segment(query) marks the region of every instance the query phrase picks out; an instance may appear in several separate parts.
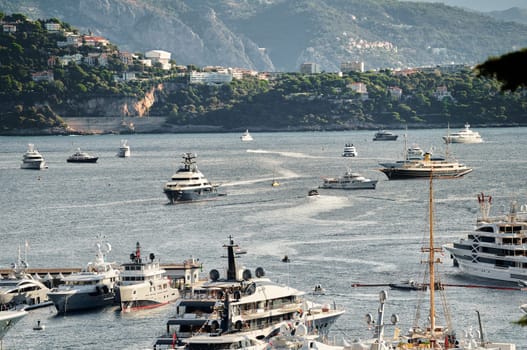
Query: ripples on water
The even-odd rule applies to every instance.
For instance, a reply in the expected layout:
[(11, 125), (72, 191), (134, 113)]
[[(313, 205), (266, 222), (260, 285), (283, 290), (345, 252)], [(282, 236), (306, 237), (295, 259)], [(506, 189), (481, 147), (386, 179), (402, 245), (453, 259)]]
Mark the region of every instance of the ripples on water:
[[(373, 131), (308, 133), (254, 133), (255, 142), (241, 143), (237, 134), (127, 135), (133, 155), (127, 160), (115, 157), (121, 137), (114, 135), (71, 137), (0, 137), (0, 214), (2, 245), (0, 266), (7, 267), (16, 259), (18, 247), (29, 241), (28, 261), (32, 267), (79, 267), (93, 259), (96, 235), (103, 234), (114, 247), (108, 260), (125, 262), (138, 240), (145, 251), (153, 252), (164, 262), (181, 262), (192, 255), (204, 262), (204, 274), (224, 264), (222, 247), (229, 235), (250, 252), (240, 260), (249, 268), (264, 267), (270, 278), (306, 291), (320, 282), (329, 293), (319, 301), (340, 304), (348, 310), (334, 327), (331, 335), (337, 338), (365, 338), (372, 335), (363, 321), (365, 313), (376, 313), (379, 288), (351, 288), (351, 283), (387, 283), (422, 276), (420, 249), (427, 239), (428, 181), (388, 181), (378, 170), (378, 162), (402, 158), (404, 131), (398, 131), (402, 138), (395, 142), (372, 142)], [(460, 180), (443, 180), (434, 182), (436, 213), (436, 239), (438, 244), (444, 244), (464, 235), (474, 227), (477, 210), (476, 193), (483, 192), (492, 195), (497, 210), (514, 198), (525, 202), (525, 172), (527, 168), (525, 128), (479, 129), (486, 142), (478, 145), (452, 145), (451, 150), (456, 157), (474, 168), (474, 172)], [(65, 349), (92, 348), (151, 349), (155, 337), (163, 332), (166, 319), (175, 311), (170, 307), (122, 315), (114, 309), (77, 315), (57, 316), (52, 308), (36, 309), (3, 339), (4, 348), (60, 348)], [(477, 328), (476, 310), (481, 311), (487, 339), (516, 342), (520, 348), (527, 348), (521, 330), (509, 323), (521, 317), (518, 307), (527, 297), (520, 291), (451, 288), (446, 291), (452, 318), (460, 333), (467, 323)], [(161, 188), (179, 164), (183, 152), (197, 152), (198, 166), (211, 181), (223, 184), (222, 188), (228, 195), (218, 200), (180, 205), (168, 205)], [(321, 183), (320, 176), (339, 175), (349, 166), (368, 177), (379, 179), (377, 190), (352, 191), (322, 190), (320, 198), (307, 198), (307, 192)], [(417, 294), (389, 290), (387, 313), (399, 313), (403, 332), (413, 324)], [(34, 143), (47, 160), (50, 169), (40, 172), (18, 169), (28, 143)], [(433, 146), (437, 154), (443, 149), (441, 138), (446, 130), (411, 130), (409, 143), (416, 143), (426, 150)], [(78, 147), (100, 156), (98, 164), (68, 164), (65, 159)], [(443, 256), (443, 280), (455, 283), (478, 283), (459, 277), (448, 256)], [(346, 142), (354, 142), (360, 155), (353, 159), (339, 157)], [(41, 320), (47, 328), (39, 333), (31, 329), (36, 320)], [(270, 187), (273, 177), (280, 181), (280, 187)], [(290, 264), (280, 263), (285, 254), (292, 260)]]

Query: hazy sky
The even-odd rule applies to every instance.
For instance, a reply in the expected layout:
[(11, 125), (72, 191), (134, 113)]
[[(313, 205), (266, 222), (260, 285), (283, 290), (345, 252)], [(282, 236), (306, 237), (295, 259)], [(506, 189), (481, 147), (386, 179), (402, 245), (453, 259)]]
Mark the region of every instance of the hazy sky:
[(514, 7), (527, 8), (527, 0), (410, 0), (413, 1), (440, 2), (452, 6), (463, 7), (480, 11), (484, 12), (500, 10), (505, 10)]

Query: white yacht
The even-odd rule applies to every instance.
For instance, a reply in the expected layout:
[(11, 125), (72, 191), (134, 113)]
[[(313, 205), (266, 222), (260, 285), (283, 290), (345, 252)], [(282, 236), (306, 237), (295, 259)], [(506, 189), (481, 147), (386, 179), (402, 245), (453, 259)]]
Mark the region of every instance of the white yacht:
[(198, 169), (195, 161), (196, 155), (192, 153), (183, 153), (183, 166), (179, 168), (176, 172), (164, 186), (164, 192), (171, 204), (182, 202), (207, 199), (213, 197), (221, 196), (222, 194), (218, 193), (217, 186), (208, 181)]
[(241, 138), (240, 136), (241, 141), (247, 142), (248, 141), (253, 141), (253, 138), (249, 132), (248, 129), (242, 134)]
[(378, 180), (374, 180), (366, 178), (358, 173), (350, 171), (349, 167), (343, 176), (335, 177), (324, 177), (323, 182), (320, 188), (327, 189), (342, 189), (346, 190), (365, 189), (375, 189), (377, 184)]
[(179, 298), (179, 291), (170, 279), (166, 275), (166, 271), (160, 267), (159, 261), (156, 261), (153, 253), (150, 253), (148, 260), (142, 258), (140, 245), (137, 241), (135, 252), (130, 254), (131, 262), (122, 264), (120, 277), (116, 290), (116, 300), (119, 304), (122, 311), (130, 311), (157, 307), (173, 302)]
[(23, 310), (15, 310), (11, 311), (0, 311), (0, 343), (7, 332), (19, 321), (24, 317), (27, 316), (28, 312)]
[(131, 154), (130, 147), (128, 144), (128, 142), (126, 139), (122, 139), (121, 142), (120, 146), (118, 150), (117, 156), (122, 158), (129, 157), (130, 157)]
[(358, 154), (356, 148), (353, 144), (349, 143), (346, 143), (342, 154), (343, 157), (356, 157)]
[(85, 268), (80, 272), (72, 274), (63, 278), (61, 285), (49, 291), (48, 296), (56, 308), (59, 314), (63, 314), (71, 312), (94, 309), (112, 305), (115, 298), (115, 285), (118, 280), (120, 270), (116, 268), (114, 263), (105, 262), (105, 255), (112, 250), (108, 242), (104, 253), (100, 243), (96, 243), (97, 250), (94, 262), (89, 262)]
[(261, 340), (270, 335), (277, 326), (285, 321), (304, 320), (309, 325), (308, 332), (316, 331), (321, 335), (325, 335), (336, 320), (343, 314), (344, 310), (324, 304), (317, 304), (304, 298), (305, 293), (288, 286), (275, 283), (266, 277), (263, 268), (259, 267), (254, 270), (254, 277), (251, 270), (237, 266), (236, 245), (230, 237), (229, 243), (223, 247), (227, 249), (228, 265), (225, 276), (221, 276), (218, 270), (212, 269), (209, 274), (210, 280), (190, 290), (184, 291), (176, 305), (176, 314), (167, 321), (165, 334), (157, 339), (153, 349), (165, 349), (174, 345), (173, 341), (176, 336), (178, 346), (193, 341), (195, 336), (211, 336), (218, 342), (226, 335), (233, 333)]
[(454, 264), (465, 274), (481, 278), (514, 283), (524, 283), (527, 279), (527, 238), (525, 234), (527, 230), (527, 205), (519, 206), (516, 200), (512, 202), (508, 213), (498, 216), (491, 217), (489, 214), (492, 202), (492, 197), (479, 194), (478, 199), (481, 216), (477, 218), (475, 230), (471, 232), (464, 238), (444, 246), (453, 259)]
[(483, 142), (483, 140), (479, 133), (470, 129), (470, 125), (465, 122), (464, 129), (454, 133), (449, 133), (441, 138), (447, 143), (464, 143), (466, 144), (479, 143)]
[(36, 170), (45, 169), (48, 167), (43, 157), (40, 153), (35, 147), (34, 144), (28, 144), (28, 150), (24, 153), (21, 166), (21, 169), (32, 169)]

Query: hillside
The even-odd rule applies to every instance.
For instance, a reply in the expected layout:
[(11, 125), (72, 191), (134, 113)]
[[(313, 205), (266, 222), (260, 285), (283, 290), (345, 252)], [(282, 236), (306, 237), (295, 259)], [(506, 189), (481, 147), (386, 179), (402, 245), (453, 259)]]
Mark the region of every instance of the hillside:
[(323, 71), (337, 71), (343, 61), (364, 60), (366, 69), (434, 65), (450, 63), (476, 64), (494, 56), (527, 46), (527, 25), (496, 20), (486, 15), (435, 3), (418, 3), (389, 0), (275, 0), (241, 1), (219, 0), (112, 0), (0, 0), (0, 11), (7, 13), (23, 13), (31, 18), (56, 18), (68, 22), (83, 31), (90, 31), (108, 38), (122, 49), (134, 52), (144, 52), (151, 49), (162, 49), (172, 53), (172, 57), (178, 64), (214, 65), (250, 68), (262, 71), (298, 71), (300, 64), (307, 61), (317, 62)]

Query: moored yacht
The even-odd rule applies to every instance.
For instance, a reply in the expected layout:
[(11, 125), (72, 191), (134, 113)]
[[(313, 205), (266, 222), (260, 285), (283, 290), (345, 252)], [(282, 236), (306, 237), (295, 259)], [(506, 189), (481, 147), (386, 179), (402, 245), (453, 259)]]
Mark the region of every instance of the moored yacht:
[(247, 142), (248, 141), (253, 141), (253, 138), (249, 132), (248, 129), (242, 134), (241, 138), (240, 136), (241, 141)]
[(128, 142), (126, 139), (122, 139), (121, 142), (120, 146), (118, 150), (117, 156), (122, 158), (129, 157), (130, 157), (131, 154), (130, 147), (128, 144)]
[(155, 260), (154, 254), (150, 253), (148, 260), (141, 257), (141, 248), (139, 242), (136, 242), (136, 251), (130, 254), (130, 258), (131, 262), (122, 264), (122, 269), (116, 291), (116, 300), (119, 304), (122, 311), (128, 311), (158, 307), (173, 302), (179, 298), (179, 291), (174, 284), (166, 275), (166, 271), (160, 267), (159, 262)]
[(100, 243), (96, 243), (97, 250), (94, 262), (89, 262), (85, 268), (80, 272), (67, 276), (62, 279), (62, 284), (48, 292), (48, 297), (53, 303), (59, 314), (94, 309), (112, 305), (115, 298), (115, 285), (118, 279), (120, 271), (116, 268), (114, 263), (105, 262), (105, 255), (111, 251), (111, 247), (108, 243), (104, 253)]
[(356, 148), (353, 144), (349, 143), (346, 143), (342, 154), (343, 157), (356, 157), (358, 154)]
[(513, 201), (510, 206), (509, 212), (499, 216), (489, 216), (492, 200), (492, 196), (486, 196), (482, 193), (478, 197), (481, 216), (477, 218), (475, 229), (464, 238), (444, 246), (453, 259), (454, 264), (465, 274), (486, 279), (524, 284), (527, 280), (527, 205), (519, 206), (517, 202)]
[(35, 148), (34, 144), (28, 144), (28, 150), (24, 153), (21, 166), (21, 169), (31, 169), (36, 170), (45, 169), (48, 167), (43, 157), (39, 151)]
[(164, 192), (171, 204), (188, 201), (201, 200), (222, 195), (217, 190), (217, 186), (208, 181), (198, 168), (195, 161), (196, 155), (192, 153), (184, 153), (182, 165), (164, 186)]
[(479, 133), (470, 129), (470, 125), (465, 122), (464, 129), (457, 132), (452, 133), (448, 133), (447, 135), (442, 137), (446, 143), (464, 143), (466, 144), (479, 143), (483, 142), (483, 140)]
[(77, 151), (69, 157), (67, 158), (67, 162), (72, 163), (96, 163), (99, 157), (91, 155), (83, 150), (82, 152), (80, 148), (77, 148)]
[(345, 311), (328, 305), (316, 304), (304, 298), (305, 293), (288, 286), (278, 284), (265, 277), (265, 271), (260, 267), (255, 269), (254, 274), (251, 270), (237, 267), (236, 245), (231, 238), (228, 244), (223, 247), (227, 249), (228, 266), (225, 276), (221, 276), (218, 270), (212, 269), (209, 274), (210, 280), (184, 293), (176, 304), (177, 313), (167, 321), (165, 334), (157, 339), (154, 349), (163, 349), (173, 345), (174, 338), (180, 346), (193, 340), (194, 336), (213, 336), (218, 341), (225, 335), (233, 333), (259, 339), (269, 336), (278, 325), (285, 321), (304, 320), (309, 324), (308, 331), (312, 332), (316, 330), (322, 335), (326, 334), (334, 323)]

